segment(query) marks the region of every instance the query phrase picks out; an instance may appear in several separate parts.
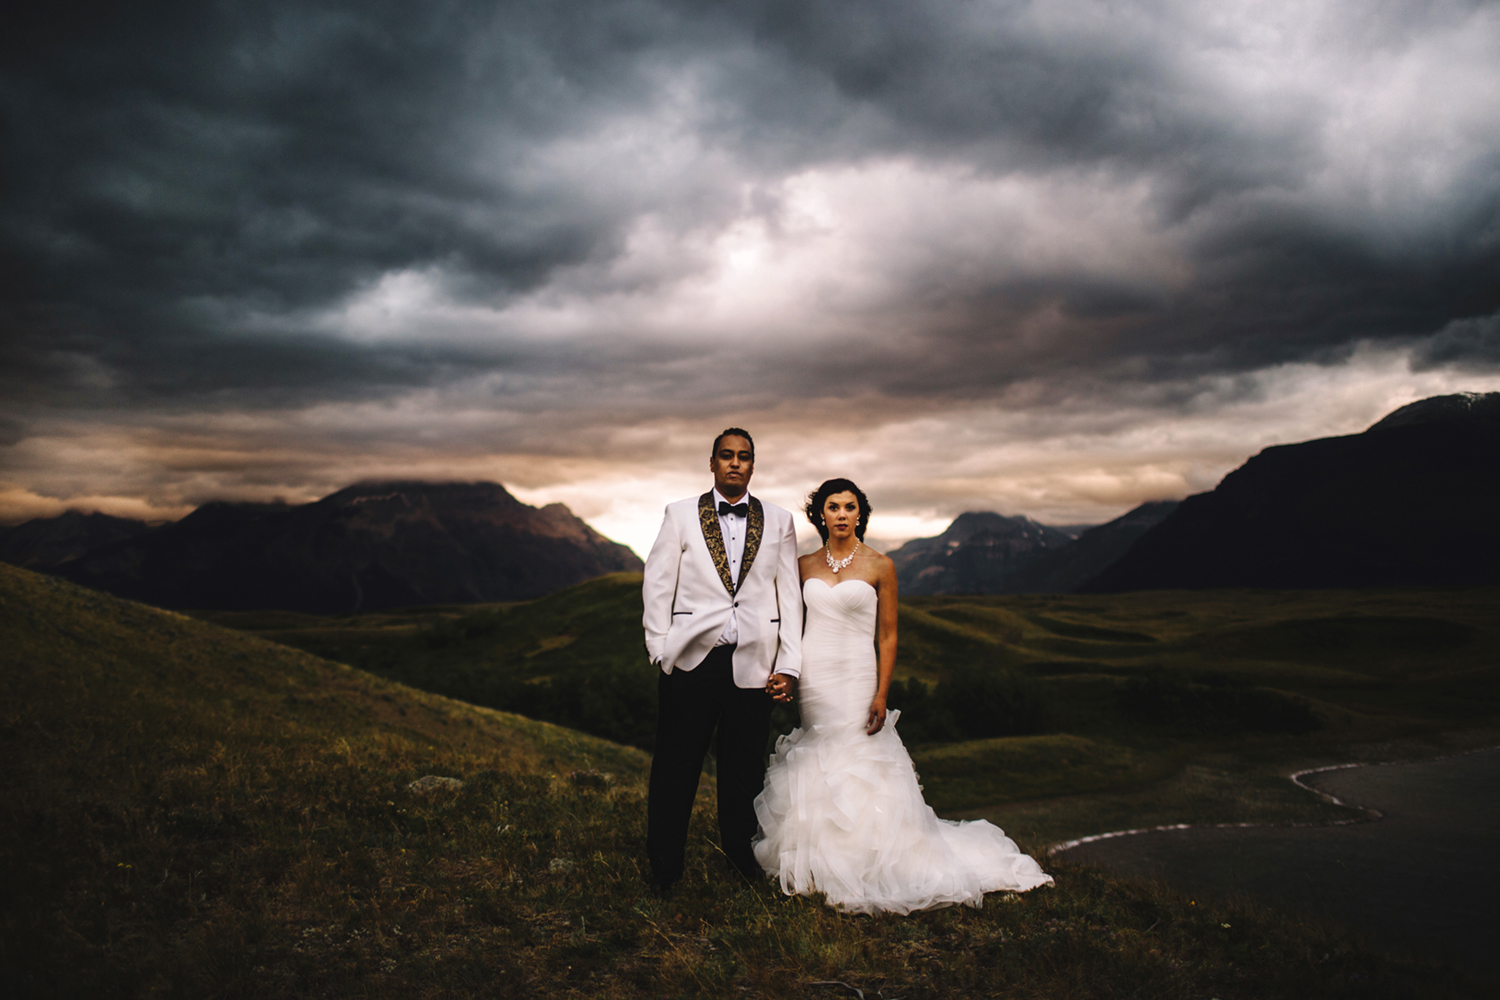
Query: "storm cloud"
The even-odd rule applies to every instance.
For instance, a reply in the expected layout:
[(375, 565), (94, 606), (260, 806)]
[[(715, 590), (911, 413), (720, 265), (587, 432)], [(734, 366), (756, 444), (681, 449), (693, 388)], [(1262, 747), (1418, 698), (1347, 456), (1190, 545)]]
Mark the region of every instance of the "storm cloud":
[(569, 504), (638, 547), (652, 507), (701, 473), (702, 435), (741, 420), (772, 444), (756, 482), (786, 503), (827, 470), (878, 481), (899, 536), (976, 505), (1070, 521), (1101, 519), (1139, 501), (1203, 488), (1265, 443), (1356, 430), (1421, 393), (1500, 386), (1500, 7), (1493, 3), (996, 3), (980, 0), (696, 3), (634, 2), (36, 5), (3, 41), (0, 343), (0, 513), (15, 517), (74, 502), (169, 515), (213, 495), (309, 497), (369, 474), (484, 475)]

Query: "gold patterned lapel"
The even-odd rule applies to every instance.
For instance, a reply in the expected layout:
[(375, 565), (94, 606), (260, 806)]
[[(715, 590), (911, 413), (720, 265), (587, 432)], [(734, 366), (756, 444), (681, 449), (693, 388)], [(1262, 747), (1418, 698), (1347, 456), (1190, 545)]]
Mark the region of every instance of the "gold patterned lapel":
[(699, 506), (700, 522), (705, 541), (721, 581), (731, 595), (735, 593), (735, 587), (731, 579), (728, 560), (719, 523), (717, 511), (713, 499), (713, 492), (709, 491), (700, 497)]
[(731, 582), (729, 563), (712, 491), (701, 495), (699, 503), (700, 522), (706, 544), (722, 582), (731, 595), (735, 594), (746, 578), (760, 546), (764, 530), (764, 512), (760, 501), (751, 495), (748, 499), (749, 509), (746, 540), (741, 562), (738, 582)]
[(764, 523), (763, 509), (759, 500), (752, 495), (749, 499), (749, 511), (746, 541), (741, 563), (739, 578), (736, 589), (741, 586), (747, 577), (763, 537)]

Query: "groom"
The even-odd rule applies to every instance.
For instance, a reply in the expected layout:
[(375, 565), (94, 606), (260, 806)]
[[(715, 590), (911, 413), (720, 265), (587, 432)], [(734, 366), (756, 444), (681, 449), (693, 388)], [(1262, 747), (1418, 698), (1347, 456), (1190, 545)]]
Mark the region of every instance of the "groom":
[(704, 758), (717, 731), (718, 818), (723, 850), (730, 864), (748, 880), (763, 877), (750, 846), (758, 826), (753, 804), (764, 783), (764, 758), (772, 700), (791, 701), (800, 667), (802, 608), (792, 514), (747, 494), (754, 463), (754, 444), (748, 432), (732, 427), (716, 437), (709, 463), (715, 487), (701, 496), (668, 504), (659, 534), (646, 561), (643, 582), (645, 644), (652, 663), (658, 667), (659, 718), (649, 785), (647, 849), (653, 886), (664, 894), (683, 873), (687, 830)]

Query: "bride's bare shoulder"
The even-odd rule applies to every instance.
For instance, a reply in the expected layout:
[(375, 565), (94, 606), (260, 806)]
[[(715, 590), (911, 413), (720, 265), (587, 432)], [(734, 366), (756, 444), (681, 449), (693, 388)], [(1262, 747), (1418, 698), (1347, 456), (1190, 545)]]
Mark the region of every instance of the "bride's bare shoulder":
[(876, 550), (866, 547), (869, 555), (873, 563), (874, 575), (878, 578), (882, 579), (887, 577), (894, 578), (895, 574), (894, 562), (890, 557)]

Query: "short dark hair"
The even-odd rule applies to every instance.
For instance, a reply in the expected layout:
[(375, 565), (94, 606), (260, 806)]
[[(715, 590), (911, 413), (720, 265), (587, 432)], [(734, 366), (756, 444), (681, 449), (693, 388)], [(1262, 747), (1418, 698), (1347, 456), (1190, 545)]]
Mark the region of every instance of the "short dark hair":
[(716, 456), (723, 438), (730, 436), (739, 436), (744, 438), (750, 445), (751, 458), (753, 462), (755, 451), (754, 441), (749, 432), (741, 428), (733, 427), (723, 430), (715, 439), (711, 451), (711, 458)]
[(860, 514), (855, 530), (856, 537), (862, 541), (872, 512), (872, 508), (864, 492), (853, 482), (847, 479), (839, 478), (825, 481), (809, 497), (804, 511), (825, 542), (829, 539), (829, 532), (822, 516), (822, 509), (829, 496), (844, 492), (854, 493), (858, 503)]

